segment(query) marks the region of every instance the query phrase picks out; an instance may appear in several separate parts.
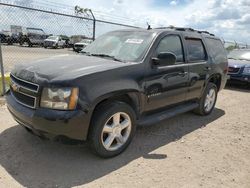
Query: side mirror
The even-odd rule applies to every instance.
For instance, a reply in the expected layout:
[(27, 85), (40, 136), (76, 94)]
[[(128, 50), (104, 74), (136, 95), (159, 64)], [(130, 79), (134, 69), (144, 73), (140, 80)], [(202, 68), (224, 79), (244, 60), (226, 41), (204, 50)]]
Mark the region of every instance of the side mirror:
[(152, 58), (152, 61), (153, 65), (158, 66), (163, 66), (174, 65), (176, 62), (176, 57), (173, 53), (169, 52), (162, 52), (158, 54), (156, 58)]

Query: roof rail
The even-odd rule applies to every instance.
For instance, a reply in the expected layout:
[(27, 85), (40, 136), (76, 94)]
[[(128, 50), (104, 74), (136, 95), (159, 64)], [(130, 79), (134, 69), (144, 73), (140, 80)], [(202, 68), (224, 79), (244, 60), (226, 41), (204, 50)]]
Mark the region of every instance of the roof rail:
[(159, 27), (154, 29), (173, 29), (179, 31), (186, 31), (197, 32), (201, 34), (203, 34), (201, 33), (207, 34), (211, 36), (216, 36), (214, 34), (207, 32), (209, 31), (204, 31), (196, 30), (192, 28), (178, 27), (171, 26), (167, 27)]

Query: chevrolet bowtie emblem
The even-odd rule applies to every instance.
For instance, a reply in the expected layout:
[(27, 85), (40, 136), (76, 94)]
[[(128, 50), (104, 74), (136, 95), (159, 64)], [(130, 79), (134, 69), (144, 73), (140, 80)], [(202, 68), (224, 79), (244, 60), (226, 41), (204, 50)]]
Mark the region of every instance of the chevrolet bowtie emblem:
[(11, 86), (13, 90), (13, 91), (18, 92), (20, 87), (16, 84), (14, 83), (12, 83)]

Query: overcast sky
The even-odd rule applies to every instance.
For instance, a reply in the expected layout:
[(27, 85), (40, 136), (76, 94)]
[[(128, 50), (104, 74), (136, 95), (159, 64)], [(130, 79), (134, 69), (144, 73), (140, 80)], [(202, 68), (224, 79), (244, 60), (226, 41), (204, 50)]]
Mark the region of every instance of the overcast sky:
[[(22, 3), (29, 5), (29, 4), (47, 6), (54, 9), (66, 9), (64, 10), (73, 12), (73, 6), (78, 5), (84, 8), (90, 8), (95, 11), (99, 19), (112, 20), (112, 21), (121, 22), (146, 28), (147, 21), (153, 27), (169, 26), (169, 25), (190, 27), (202, 30), (206, 30), (219, 36), (227, 40), (235, 40), (239, 42), (248, 42), (250, 45), (250, 0), (205, 0), (207, 1), (199, 0), (70, 0), (72, 1), (64, 0), (57, 1), (55, 0), (15, 0), (15, 2)], [(20, 22), (26, 18), (21, 15), (17, 16), (9, 9), (8, 18), (10, 22), (5, 24)], [(97, 30), (98, 35), (111, 29), (119, 29), (121, 28), (108, 25), (98, 25)], [(70, 24), (64, 20), (56, 19), (57, 24), (63, 26), (69, 31), (70, 29)], [(47, 22), (53, 22), (48, 17), (42, 15), (34, 17), (36, 20), (37, 17), (46, 19), (47, 26), (50, 25), (47, 29), (49, 29), (52, 25)], [(34, 22), (33, 16), (29, 21), (29, 23), (23, 23), (23, 25), (31, 25), (35, 23), (41, 23), (41, 20)], [(15, 22), (13, 21), (15, 17), (19, 17)], [(73, 31), (81, 30), (77, 28)], [(13, 19), (9, 19), (12, 15)], [(63, 27), (62, 30), (66, 31)]]
[[(108, 0), (91, 0), (87, 1), (81, 0), (73, 0), (72, 3), (76, 4), (96, 10), (108, 12), (136, 20), (138, 24), (145, 24), (147, 20), (153, 27), (174, 25), (175, 26), (184, 26), (207, 30), (220, 36), (227, 39), (250, 43), (250, 0), (173, 0)], [(68, 4), (66, 0), (62, 1), (63, 2)]]

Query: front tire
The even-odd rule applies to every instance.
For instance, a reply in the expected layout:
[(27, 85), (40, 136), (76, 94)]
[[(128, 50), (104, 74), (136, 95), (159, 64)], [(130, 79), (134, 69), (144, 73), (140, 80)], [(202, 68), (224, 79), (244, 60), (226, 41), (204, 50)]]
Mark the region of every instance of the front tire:
[(112, 157), (116, 156), (122, 152), (127, 148), (131, 141), (134, 135), (136, 128), (136, 116), (134, 110), (130, 106), (125, 103), (121, 102), (113, 102), (111, 103), (107, 103), (100, 106), (98, 108), (94, 113), (91, 124), (90, 132), (89, 137), (90, 145), (93, 151), (98, 155), (105, 158)]
[(213, 110), (216, 103), (218, 90), (216, 85), (213, 83), (209, 82), (207, 85), (206, 89), (204, 91), (203, 95), (199, 101), (199, 106), (193, 111), (197, 114), (202, 115), (209, 115)]

